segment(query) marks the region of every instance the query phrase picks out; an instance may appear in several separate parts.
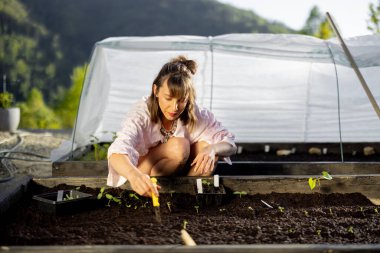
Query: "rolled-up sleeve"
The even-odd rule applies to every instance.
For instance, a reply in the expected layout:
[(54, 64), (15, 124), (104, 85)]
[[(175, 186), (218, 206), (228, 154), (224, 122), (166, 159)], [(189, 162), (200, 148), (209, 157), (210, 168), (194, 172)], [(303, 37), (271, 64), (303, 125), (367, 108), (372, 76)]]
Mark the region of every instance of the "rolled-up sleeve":
[(114, 141), (110, 146), (108, 150), (108, 167), (109, 171), (107, 181), (107, 185), (117, 187), (125, 183), (126, 179), (118, 174), (113, 168), (109, 161), (110, 156), (113, 154), (121, 154), (128, 155), (131, 162), (134, 166), (138, 165), (139, 154), (139, 150), (143, 149), (142, 145), (144, 145), (144, 129), (146, 128), (147, 116), (137, 110), (133, 110), (132, 112), (128, 113), (122, 124), (121, 130), (117, 133), (117, 137)]
[[(197, 131), (199, 135), (196, 139), (196, 141), (204, 141), (210, 144), (214, 144), (222, 142), (226, 142), (230, 144), (235, 147), (236, 147), (234, 134), (230, 132), (217, 120), (212, 112), (206, 109), (200, 109), (198, 116), (197, 114), (199, 123)], [(229, 157), (224, 157), (224, 159), (227, 163), (232, 164)]]

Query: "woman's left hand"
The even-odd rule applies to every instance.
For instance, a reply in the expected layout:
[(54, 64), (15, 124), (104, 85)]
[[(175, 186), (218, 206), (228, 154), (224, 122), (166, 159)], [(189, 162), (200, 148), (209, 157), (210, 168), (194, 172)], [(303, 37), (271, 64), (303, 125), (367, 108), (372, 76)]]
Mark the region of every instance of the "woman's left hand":
[(201, 151), (198, 154), (191, 164), (191, 167), (195, 165), (194, 172), (198, 172), (199, 170), (200, 174), (203, 174), (209, 172), (213, 170), (216, 154), (216, 153), (212, 145), (208, 145)]

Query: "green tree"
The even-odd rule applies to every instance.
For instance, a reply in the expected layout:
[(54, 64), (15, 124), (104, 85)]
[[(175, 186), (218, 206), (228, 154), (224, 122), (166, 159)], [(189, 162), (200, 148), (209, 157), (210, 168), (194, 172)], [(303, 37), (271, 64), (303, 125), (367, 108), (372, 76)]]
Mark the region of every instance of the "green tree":
[(61, 120), (63, 128), (72, 128), (74, 124), (76, 117), (80, 99), (81, 92), (87, 66), (85, 63), (84, 65), (75, 67), (71, 75), (71, 86), (69, 90), (65, 93), (63, 99), (59, 103), (55, 110), (57, 115)]
[(45, 103), (41, 92), (37, 88), (33, 88), (28, 95), (27, 101), (19, 104), (21, 112), (21, 117), (20, 128), (45, 129), (57, 129), (61, 128), (60, 120), (56, 117), (52, 109), (49, 108)]
[(309, 15), (306, 21), (304, 27), (301, 29), (300, 33), (302, 34), (314, 36), (318, 31), (320, 27), (320, 25), (323, 21), (323, 18), (318, 6), (314, 6), (310, 11)]
[(376, 6), (372, 3), (369, 4), (369, 14), (370, 18), (371, 19), (367, 20), (367, 29), (371, 31), (375, 34), (380, 34), (380, 0), (378, 1), (378, 5)]
[(57, 36), (50, 34), (44, 26), (31, 19), (24, 5), (17, 0), (0, 0), (0, 76), (6, 75), (10, 83), (10, 89), (15, 95), (16, 100), (25, 100), (31, 87), (37, 87), (46, 94), (52, 92), (52, 84), (54, 80), (56, 66), (55, 63), (63, 56), (60, 52)]

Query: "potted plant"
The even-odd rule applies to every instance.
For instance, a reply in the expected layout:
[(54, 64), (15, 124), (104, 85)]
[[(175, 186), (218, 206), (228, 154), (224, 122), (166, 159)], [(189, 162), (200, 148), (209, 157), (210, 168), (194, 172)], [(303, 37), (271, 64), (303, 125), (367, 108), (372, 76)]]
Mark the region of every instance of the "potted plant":
[(3, 92), (0, 92), (0, 131), (5, 131), (14, 132), (17, 130), (20, 120), (20, 108), (16, 107), (12, 107), (12, 105), (14, 101), (14, 97), (12, 93), (8, 92), (4, 89), (3, 88)]

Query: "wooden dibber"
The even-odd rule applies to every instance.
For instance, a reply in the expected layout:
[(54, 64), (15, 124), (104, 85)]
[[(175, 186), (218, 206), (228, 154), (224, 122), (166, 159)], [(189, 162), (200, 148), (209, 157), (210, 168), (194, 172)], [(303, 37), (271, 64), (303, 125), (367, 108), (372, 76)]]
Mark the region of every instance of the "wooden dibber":
[(182, 229), (181, 232), (181, 237), (183, 241), (185, 246), (196, 246), (197, 244), (195, 242), (185, 229)]

